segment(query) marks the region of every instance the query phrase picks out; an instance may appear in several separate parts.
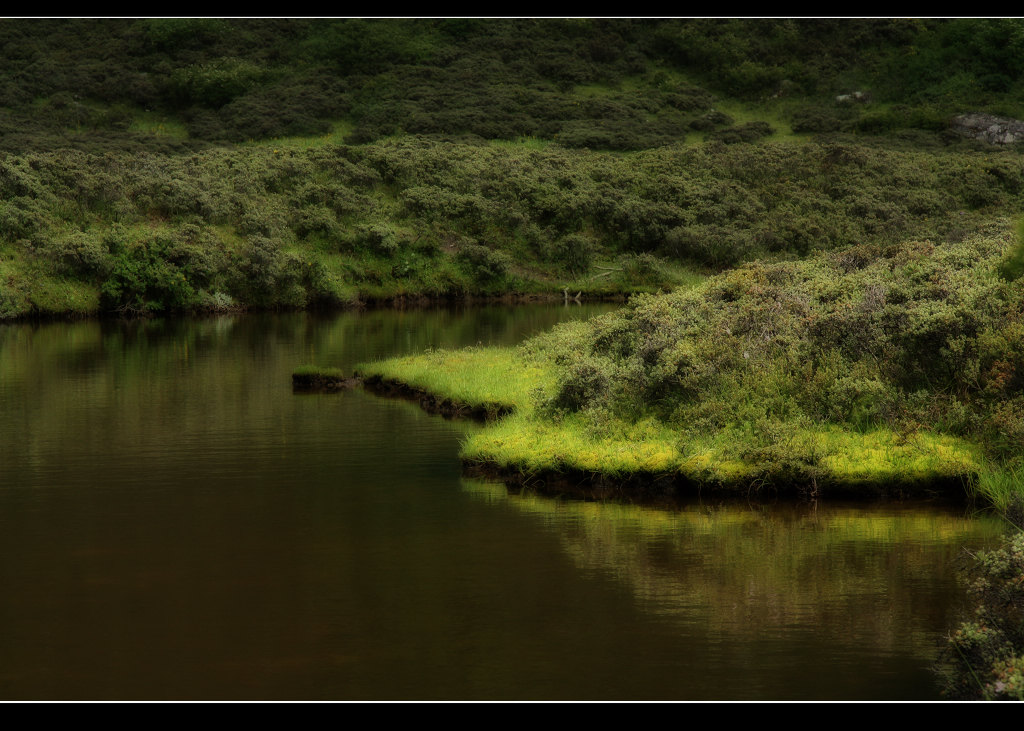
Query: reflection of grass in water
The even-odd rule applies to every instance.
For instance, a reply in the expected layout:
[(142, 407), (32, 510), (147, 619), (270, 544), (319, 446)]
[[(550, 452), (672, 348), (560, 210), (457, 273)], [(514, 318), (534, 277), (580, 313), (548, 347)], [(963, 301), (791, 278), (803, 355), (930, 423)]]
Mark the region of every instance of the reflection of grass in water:
[(1003, 524), (996, 518), (970, 518), (929, 507), (860, 505), (852, 507), (787, 503), (771, 507), (753, 507), (741, 503), (692, 505), (670, 510), (621, 503), (562, 500), (530, 493), (510, 494), (498, 483), (466, 479), (461, 483), (467, 494), (489, 503), (506, 505), (539, 519), (559, 537), (568, 556), (580, 569), (599, 572), (626, 584), (645, 610), (679, 622), (688, 634), (699, 630), (743, 636), (772, 632), (825, 631), (843, 645), (875, 647), (931, 659), (937, 635), (948, 625), (952, 564), (965, 546), (989, 545), (997, 540)]
[(739, 527), (752, 525), (797, 526), (814, 529), (819, 538), (840, 543), (859, 542), (957, 543), (977, 538), (996, 538), (1003, 523), (996, 517), (964, 516), (922, 504), (918, 507), (901, 505), (895, 507), (861, 504), (852, 507), (787, 503), (775, 507), (753, 506), (743, 503), (721, 501), (687, 505), (670, 509), (610, 501), (564, 500), (527, 491), (511, 495), (502, 483), (478, 479), (463, 478), (462, 488), (475, 498), (491, 503), (503, 502), (514, 505), (518, 510), (558, 522), (597, 524), (602, 523), (643, 528), (635, 535), (656, 538), (710, 534), (724, 527)]

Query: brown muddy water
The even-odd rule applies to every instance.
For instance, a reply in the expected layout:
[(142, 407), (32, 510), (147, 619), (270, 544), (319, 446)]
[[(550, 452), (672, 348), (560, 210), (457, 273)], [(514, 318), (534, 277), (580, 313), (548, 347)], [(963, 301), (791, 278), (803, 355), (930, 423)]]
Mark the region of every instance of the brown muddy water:
[(460, 438), (480, 425), (427, 415), (414, 404), (357, 391), (313, 395), (292, 393), (290, 371), (304, 362), (350, 368), (359, 360), (432, 348), (515, 342), (564, 318), (591, 316), (612, 307), (548, 305), (331, 314), (247, 315), (188, 320), (0, 325), (0, 699), (899, 699), (937, 698), (930, 665), (963, 600), (954, 566), (964, 551), (995, 543), (1000, 523), (936, 504), (721, 504), (707, 500), (669, 509), (508, 494), (502, 485), (463, 478), (458, 456)]

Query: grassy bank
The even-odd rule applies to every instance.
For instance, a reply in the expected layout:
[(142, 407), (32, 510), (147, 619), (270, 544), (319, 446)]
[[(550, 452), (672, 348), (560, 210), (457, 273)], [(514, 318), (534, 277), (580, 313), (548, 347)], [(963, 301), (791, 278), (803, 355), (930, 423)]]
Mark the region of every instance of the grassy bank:
[(683, 482), (741, 490), (768, 489), (820, 493), (900, 494), (952, 489), (976, 494), (1004, 511), (1023, 498), (1020, 445), (1024, 435), (1022, 281), (1004, 274), (1018, 247), (1012, 222), (1004, 220), (954, 245), (915, 240), (883, 248), (858, 247), (794, 262), (748, 264), (673, 294), (635, 297), (626, 308), (584, 323), (567, 323), (516, 348), (433, 353), (360, 366), (360, 370), (469, 404), (495, 402), (514, 407), (515, 413), (473, 436), (464, 446), (464, 459), (508, 472), (673, 475)]

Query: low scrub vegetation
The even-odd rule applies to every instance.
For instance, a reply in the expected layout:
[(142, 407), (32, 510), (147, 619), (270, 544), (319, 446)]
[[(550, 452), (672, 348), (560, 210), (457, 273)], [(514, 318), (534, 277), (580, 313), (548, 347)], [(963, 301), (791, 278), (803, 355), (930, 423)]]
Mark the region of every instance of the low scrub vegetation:
[[(912, 236), (954, 244), (987, 219), (1021, 211), (1024, 174), (1019, 158), (1009, 151), (929, 150), (838, 141), (676, 145), (621, 156), (589, 151), (457, 143), (411, 138), (360, 146), (327, 145), (303, 149), (265, 146), (182, 155), (57, 152), (8, 156), (0, 161), (0, 259), (4, 281), (1, 317), (77, 312), (142, 313), (203, 311), (208, 309), (343, 306), (360, 300), (415, 295), (443, 297), (570, 290), (590, 296), (664, 290), (695, 281), (695, 276), (753, 260), (787, 260), (855, 245), (860, 258)], [(88, 297), (49, 297), (50, 281), (60, 290), (90, 293)], [(1002, 271), (1015, 277), (1020, 263), (1011, 256)]]
[[(911, 241), (884, 247), (861, 246), (820, 254), (800, 262), (750, 263), (668, 295), (636, 295), (624, 309), (584, 323), (568, 323), (481, 363), (459, 353), (414, 357), (364, 368), (403, 381), (436, 368), (438, 358), (455, 371), (446, 383), (492, 378), (505, 383), (515, 364), (539, 375), (504, 389), (504, 397), (518, 413), (470, 439), (463, 454), (469, 459), (527, 471), (552, 471), (676, 473), (700, 483), (754, 489), (842, 490), (865, 493), (977, 488), (984, 498), (1006, 510), (1022, 498), (1020, 483), (1000, 492), (996, 475), (1019, 474), (1024, 423), (1024, 360), (1024, 292), (1019, 279), (1010, 281), (998, 274), (1017, 244), (1011, 226), (1005, 222), (955, 244)], [(452, 385), (415, 381), (419, 387), (454, 395)], [(498, 375), (494, 362), (506, 363)]]

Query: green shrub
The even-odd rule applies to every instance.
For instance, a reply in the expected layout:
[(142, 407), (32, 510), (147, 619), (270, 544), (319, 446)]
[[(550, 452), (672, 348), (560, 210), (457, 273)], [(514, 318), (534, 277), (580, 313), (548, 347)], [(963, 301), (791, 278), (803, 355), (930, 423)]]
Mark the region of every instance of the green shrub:
[(609, 360), (596, 357), (575, 360), (560, 371), (553, 393), (544, 404), (544, 408), (551, 412), (565, 411), (574, 412), (593, 406), (598, 406), (608, 398), (613, 369)]
[(1024, 533), (1018, 533), (1006, 539), (1003, 546), (993, 551), (979, 552), (969, 570), (970, 588), (974, 609), (974, 618), (963, 623), (950, 635), (943, 659), (942, 675), (945, 695), (953, 699), (1024, 700), (1024, 584)]
[(597, 246), (591, 237), (579, 233), (561, 237), (544, 245), (545, 259), (556, 264), (560, 270), (572, 277), (577, 278), (589, 273), (594, 262)]
[(490, 284), (502, 279), (508, 274), (511, 264), (511, 259), (505, 252), (493, 250), (489, 247), (468, 241), (464, 241), (459, 247), (456, 258), (466, 269), (472, 278), (478, 282)]
[(114, 258), (111, 270), (101, 288), (100, 305), (103, 310), (128, 315), (140, 315), (162, 311), (187, 309), (195, 302), (195, 291), (179, 268), (167, 260), (167, 241), (157, 238), (141, 242), (124, 250)]
[(793, 133), (827, 133), (839, 131), (843, 125), (843, 121), (837, 113), (830, 109), (818, 107), (801, 107), (792, 114), (790, 125)]
[(171, 73), (169, 80), (169, 92), (175, 103), (184, 106), (196, 104), (212, 107), (221, 107), (236, 97), (244, 93), (259, 82), (264, 72), (259, 66), (247, 60), (239, 58), (219, 58), (206, 63), (196, 64), (177, 69)]
[(774, 134), (775, 130), (768, 123), (761, 121), (755, 121), (714, 131), (709, 135), (709, 139), (719, 140), (726, 144), (749, 143)]

